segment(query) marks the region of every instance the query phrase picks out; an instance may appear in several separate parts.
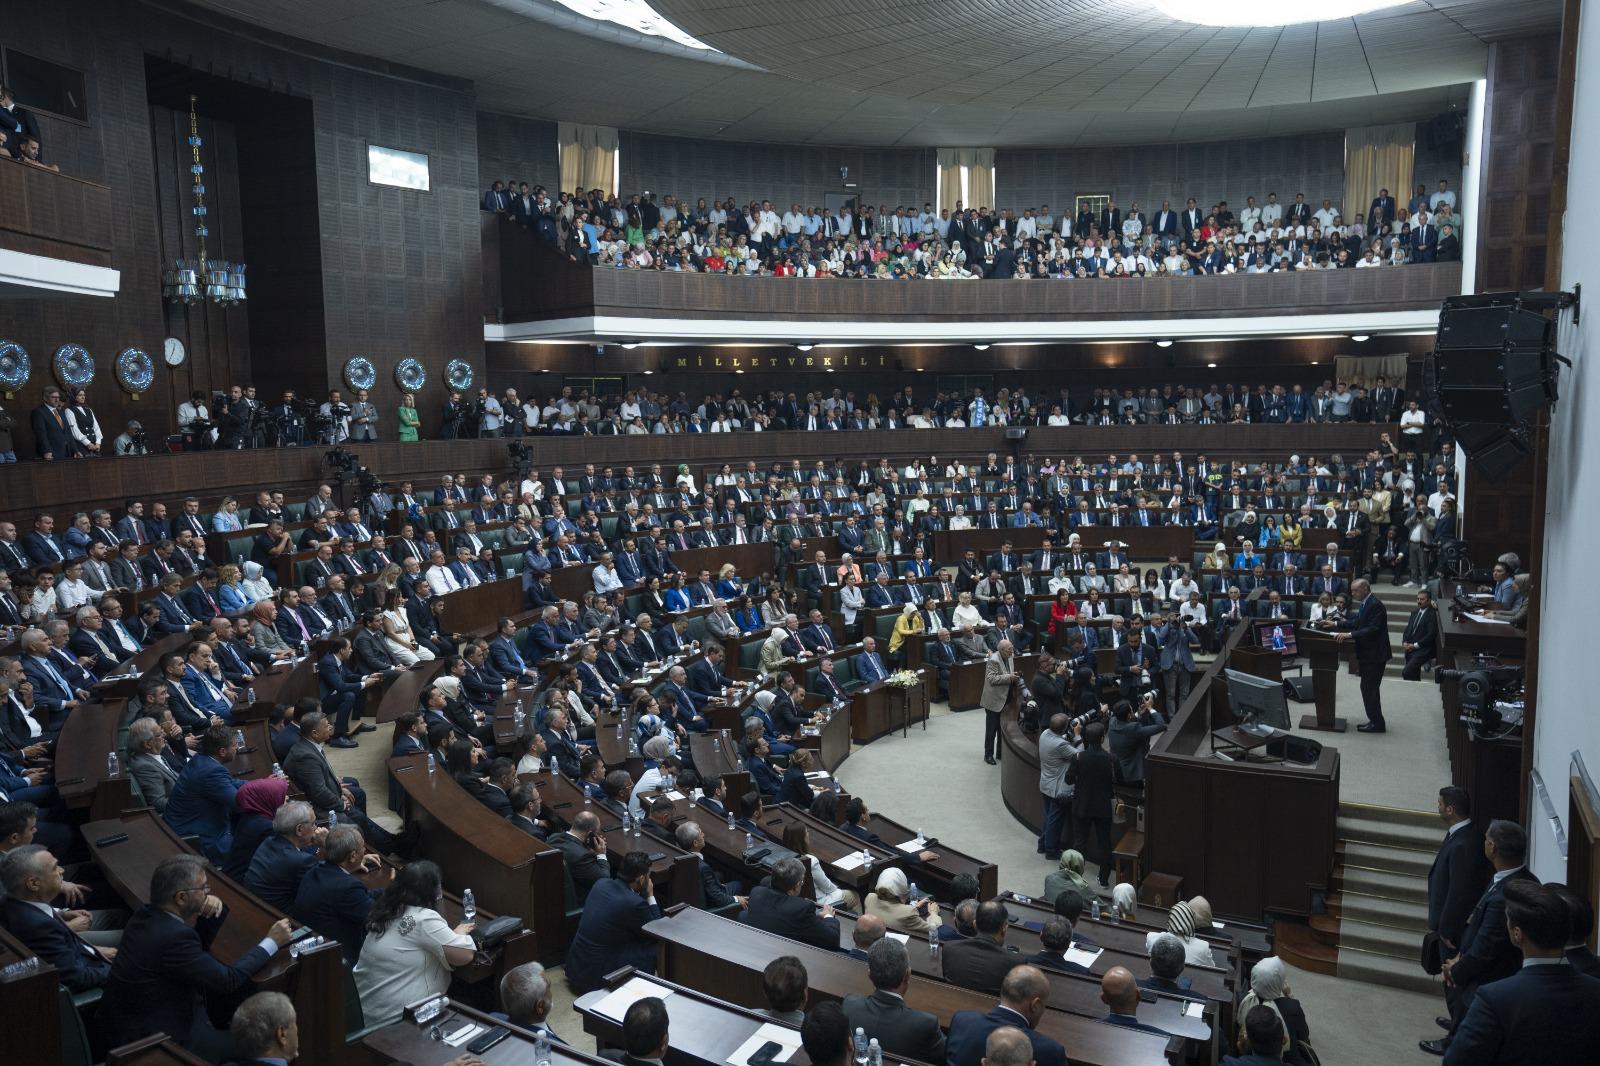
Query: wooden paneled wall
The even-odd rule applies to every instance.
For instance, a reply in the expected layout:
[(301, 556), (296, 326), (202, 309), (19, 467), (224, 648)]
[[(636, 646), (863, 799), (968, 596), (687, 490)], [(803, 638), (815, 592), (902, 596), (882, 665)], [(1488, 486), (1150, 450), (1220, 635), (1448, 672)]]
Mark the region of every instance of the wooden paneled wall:
[(530, 187), (542, 184), (554, 194), (559, 190), (559, 163), (556, 122), (480, 110), (477, 117), (479, 194), (488, 189), (494, 180), (529, 182)]

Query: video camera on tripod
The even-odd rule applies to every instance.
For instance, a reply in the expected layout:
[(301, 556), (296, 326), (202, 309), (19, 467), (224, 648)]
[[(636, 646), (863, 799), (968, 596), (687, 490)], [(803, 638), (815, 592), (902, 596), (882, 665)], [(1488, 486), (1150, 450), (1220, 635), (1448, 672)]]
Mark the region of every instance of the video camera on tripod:
[(1457, 685), (1457, 698), (1461, 709), (1460, 720), (1468, 726), (1469, 734), (1476, 739), (1491, 739), (1506, 735), (1522, 725), (1524, 708), (1522, 701), (1525, 674), (1523, 666), (1505, 666), (1492, 656), (1478, 655), (1470, 669), (1439, 669), (1435, 671), (1436, 685), (1453, 680)]

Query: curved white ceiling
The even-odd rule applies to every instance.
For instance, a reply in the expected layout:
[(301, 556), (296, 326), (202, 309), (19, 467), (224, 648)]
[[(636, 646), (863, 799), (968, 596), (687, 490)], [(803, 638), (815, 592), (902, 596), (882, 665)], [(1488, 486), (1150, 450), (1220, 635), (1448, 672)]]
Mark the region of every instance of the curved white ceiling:
[(587, 18), (552, 0), (199, 0), (200, 5), (326, 46), (473, 80), (482, 109), (674, 135), (833, 145), (926, 146), (1108, 145), (1269, 135), (1423, 118), (1465, 100), (1463, 84), (1483, 76), (1488, 41), (1558, 28), (1561, 0), (1427, 0), (1331, 22), (1264, 27), (1209, 27), (1173, 20), (1145, 0), (648, 0), (660, 15), (708, 50)]

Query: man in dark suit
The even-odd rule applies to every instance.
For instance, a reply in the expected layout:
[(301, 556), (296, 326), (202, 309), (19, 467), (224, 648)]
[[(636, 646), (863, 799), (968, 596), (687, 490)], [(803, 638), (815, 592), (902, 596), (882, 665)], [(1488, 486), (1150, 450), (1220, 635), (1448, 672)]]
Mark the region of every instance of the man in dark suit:
[(987, 900), (979, 905), (975, 922), (978, 934), (970, 938), (952, 942), (944, 949), (943, 976), (952, 983), (980, 991), (998, 994), (1007, 973), (1022, 961), (1016, 950), (1006, 948), (1005, 940), (1008, 923), (1008, 914), (1003, 904), (997, 900)]
[(226, 907), (210, 892), (206, 862), (198, 856), (183, 854), (162, 859), (151, 876), (148, 904), (137, 911), (127, 924), (104, 991), (99, 1019), (104, 1044), (113, 1048), (163, 1031), (183, 1047), (214, 1054), (225, 1049), (224, 1037), (211, 1029), (200, 1008), (206, 995), (228, 996), (240, 992), (277, 951), (288, 944), (294, 923), (285, 917), (272, 924), (266, 936), (230, 965), (215, 958), (208, 949), (226, 919)]
[[(1066, 917), (1055, 915), (1046, 921), (1039, 935), (1042, 950), (1022, 961), (1032, 965), (1087, 976), (1091, 971), (1085, 966), (1066, 958), (1066, 952), (1073, 942), (1072, 922)], [(1081, 896), (1078, 905), (1081, 914)]]
[(1521, 955), (1507, 935), (1504, 886), (1511, 880), (1538, 881), (1526, 867), (1527, 837), (1522, 827), (1512, 821), (1494, 820), (1484, 835), (1484, 853), (1495, 870), (1488, 886), (1477, 901), (1462, 932), (1458, 953), (1444, 962), (1442, 971), (1450, 1014), (1451, 1036), (1418, 1042), (1423, 1051), (1438, 1055), (1446, 1054), (1480, 987), (1513, 975), (1521, 965)]
[[(337, 825), (328, 830), (322, 846), (322, 860), (305, 872), (288, 911), (295, 919), (340, 942), (347, 963), (353, 966), (358, 957), (366, 934), (365, 920), (374, 902), (382, 892), (380, 888), (368, 888), (357, 876), (364, 871), (368, 857), (365, 842), (354, 825)], [(387, 877), (391, 881), (396, 868), (391, 866)]]
[(339, 821), (353, 824), (360, 830), (370, 849), (383, 854), (404, 854), (412, 850), (421, 829), (414, 823), (398, 836), (369, 820), (366, 811), (366, 795), (356, 778), (335, 775), (323, 749), (332, 733), (332, 723), (322, 712), (314, 711), (304, 716), (300, 723), (301, 736), (282, 762), (284, 773), (315, 810), (329, 812)]
[(58, 860), (42, 845), (26, 843), (0, 856), (0, 885), (6, 893), (0, 904), (0, 923), (45, 963), (55, 967), (60, 981), (75, 994), (104, 986), (110, 974), (112, 963), (80, 934), (90, 928), (89, 911), (55, 909), (51, 902), (63, 893), (64, 873)]
[(36, 444), (38, 458), (46, 460), (70, 459), (74, 453), (72, 438), (68, 428), (60, 391), (52, 386), (45, 390), (43, 403), (31, 412), (31, 422)]
[(317, 863), (316, 853), (321, 834), (316, 824), (316, 812), (305, 801), (288, 801), (278, 808), (272, 819), (272, 833), (259, 844), (243, 879), (244, 884), (257, 896), (277, 909), (286, 911), (293, 901), (304, 874)]
[(1392, 223), (1396, 216), (1396, 201), (1387, 188), (1381, 189), (1371, 202), (1367, 217), (1367, 231), (1372, 234), (1376, 234), (1382, 226)]
[(1101, 979), (1101, 998), (1108, 1008), (1108, 1013), (1102, 1020), (1107, 1024), (1163, 1036), (1170, 1035), (1152, 1025), (1140, 1021), (1137, 1013), (1140, 1000), (1140, 991), (1132, 972), (1123, 966), (1112, 966)]
[(1441, 959), (1455, 954), (1460, 944), (1467, 920), (1477, 900), (1482, 896), (1490, 875), (1490, 869), (1484, 853), (1483, 834), (1474, 828), (1471, 818), (1471, 799), (1466, 790), (1453, 786), (1445, 786), (1439, 790), (1437, 805), (1440, 816), (1448, 828), (1428, 875), (1428, 928), (1441, 939)]
[(1086, 727), (1083, 733), (1083, 748), (1076, 760), (1076, 770), (1069, 764), (1068, 775), (1075, 785), (1073, 812), (1077, 849), (1089, 858), (1089, 837), (1092, 832), (1097, 837), (1098, 851), (1092, 856), (1099, 865), (1099, 881), (1102, 886), (1110, 885), (1111, 861), (1110, 825), (1117, 762), (1103, 747), (1106, 730), (1105, 723), (1095, 722)]
[(357, 700), (367, 688), (381, 680), (382, 675), (378, 673), (363, 675), (355, 671), (350, 664), (354, 648), (349, 640), (340, 637), (333, 640), (331, 650), (322, 656), (316, 667), (323, 709), (333, 726), (332, 739), (327, 743), (336, 748), (354, 748), (357, 744), (350, 732), (350, 719)]
[(1383, 733), (1387, 730), (1381, 704), (1380, 687), (1385, 668), (1392, 654), (1386, 610), (1383, 604), (1371, 591), (1370, 583), (1365, 579), (1356, 579), (1350, 587), (1356, 605), (1345, 619), (1331, 624), (1337, 641), (1354, 640), (1362, 697), (1368, 721), (1357, 726), (1358, 732)]
[(868, 975), (875, 989), (871, 995), (849, 994), (843, 1001), (843, 1009), (851, 1030), (861, 1029), (869, 1040), (876, 1039), (885, 1056), (938, 1064), (945, 1063), (946, 1040), (935, 1015), (908, 1007), (904, 998), (910, 984), (911, 968), (906, 947), (897, 940), (884, 936), (872, 945), (866, 953)]
[[(643, 926), (662, 915), (654, 897), (649, 854), (632, 850), (625, 855), (615, 876), (595, 883), (584, 901), (581, 919), (566, 956), (566, 976), (575, 994), (581, 995), (602, 986), (605, 975), (622, 966), (631, 965), (642, 972), (654, 974), (657, 954), (656, 940), (644, 933)], [(575, 822), (593, 812), (581, 812)]]
[(596, 884), (610, 877), (605, 839), (599, 834), (600, 824), (599, 817), (591, 810), (582, 810), (574, 817), (569, 830), (547, 837), (547, 843), (560, 852), (573, 880), (578, 903), (583, 904)]
[(754, 927), (827, 950), (838, 950), (840, 945), (840, 928), (831, 906), (825, 906), (818, 912), (812, 901), (799, 895), (806, 878), (806, 866), (800, 859), (791, 857), (779, 861), (772, 868), (769, 885), (758, 885), (752, 889), (746, 908), (739, 920)]
[(1024, 964), (1015, 967), (1008, 973), (1002, 986), (999, 1004), (988, 1012), (958, 1011), (953, 1015), (949, 1028), (946, 1061), (949, 1066), (981, 1066), (990, 1034), (1001, 1027), (1014, 1027), (1024, 1031), (1033, 1047), (1034, 1066), (1066, 1066), (1067, 1058), (1062, 1044), (1034, 1029), (1046, 1013), (1051, 984), (1044, 973), (1034, 966)]
[(1508, 941), (1521, 951), (1517, 966), (1503, 979), (1480, 986), (1445, 1055), (1445, 1063), (1460, 1066), (1479, 1063), (1560, 1063), (1588, 1061), (1600, 1039), (1600, 980), (1578, 973), (1563, 957), (1569, 922), (1567, 908), (1556, 891), (1526, 878), (1505, 881), (1503, 891)]
[(1402, 639), (1402, 649), (1405, 659), (1402, 675), (1404, 680), (1420, 680), (1422, 667), (1435, 659), (1437, 654), (1437, 612), (1433, 605), (1431, 594), (1425, 589), (1419, 589), (1417, 595), (1417, 606), (1407, 623)]

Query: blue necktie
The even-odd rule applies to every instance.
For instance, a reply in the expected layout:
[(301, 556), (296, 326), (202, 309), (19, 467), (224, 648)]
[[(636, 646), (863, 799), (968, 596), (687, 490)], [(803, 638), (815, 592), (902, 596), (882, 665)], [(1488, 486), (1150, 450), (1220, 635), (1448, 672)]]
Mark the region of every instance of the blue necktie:
[(68, 701), (75, 700), (76, 694), (57, 669), (47, 658), (43, 661), (52, 678), (56, 682)]

